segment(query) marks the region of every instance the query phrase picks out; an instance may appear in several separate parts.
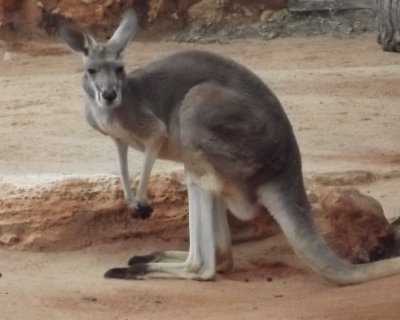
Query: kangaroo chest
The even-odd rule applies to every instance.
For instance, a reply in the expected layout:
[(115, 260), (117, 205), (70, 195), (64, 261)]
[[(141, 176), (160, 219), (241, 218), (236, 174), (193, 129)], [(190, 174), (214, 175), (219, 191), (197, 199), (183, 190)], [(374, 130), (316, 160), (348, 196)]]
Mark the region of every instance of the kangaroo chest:
[[(137, 150), (143, 152), (146, 148), (146, 139), (141, 138), (132, 131), (126, 129), (122, 126), (118, 117), (111, 113), (89, 108), (87, 118), (89, 124), (97, 130), (115, 139), (119, 139), (124, 143)], [(174, 142), (167, 138), (164, 142), (159, 151), (157, 157), (163, 159), (170, 160), (178, 162), (182, 162), (182, 151), (179, 142)]]
[(139, 151), (145, 151), (145, 142), (137, 136), (132, 132), (127, 130), (121, 125), (116, 116), (107, 112), (98, 112), (91, 110), (88, 118), (88, 122), (99, 131), (113, 138), (118, 139), (133, 148)]

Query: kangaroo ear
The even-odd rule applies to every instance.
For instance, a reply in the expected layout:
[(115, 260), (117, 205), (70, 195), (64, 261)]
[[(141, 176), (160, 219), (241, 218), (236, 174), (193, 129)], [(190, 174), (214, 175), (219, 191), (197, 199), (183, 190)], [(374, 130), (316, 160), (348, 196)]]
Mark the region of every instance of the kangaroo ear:
[(114, 47), (116, 51), (118, 57), (120, 57), (123, 52), (127, 47), (137, 30), (138, 26), (138, 21), (136, 13), (133, 9), (128, 9), (125, 13), (119, 26), (110, 39), (107, 44), (108, 45)]
[(70, 23), (65, 23), (60, 26), (59, 31), (61, 37), (68, 45), (71, 49), (81, 54), (86, 57), (94, 47), (96, 45), (96, 41), (89, 35), (78, 26)]

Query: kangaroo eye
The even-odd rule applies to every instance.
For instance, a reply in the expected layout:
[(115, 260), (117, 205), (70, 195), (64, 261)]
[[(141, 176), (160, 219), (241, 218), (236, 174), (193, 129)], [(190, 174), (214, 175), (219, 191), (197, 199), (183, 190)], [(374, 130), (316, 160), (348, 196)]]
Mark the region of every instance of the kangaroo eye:
[(124, 69), (125, 68), (121, 66), (116, 68), (116, 73), (120, 74), (123, 73)]
[(97, 70), (93, 68), (88, 68), (87, 71), (90, 75), (95, 75), (97, 72)]

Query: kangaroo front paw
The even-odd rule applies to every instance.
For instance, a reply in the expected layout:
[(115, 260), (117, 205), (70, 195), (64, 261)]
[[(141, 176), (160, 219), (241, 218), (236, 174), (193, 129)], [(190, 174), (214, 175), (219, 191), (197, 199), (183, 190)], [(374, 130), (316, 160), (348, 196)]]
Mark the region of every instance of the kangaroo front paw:
[(137, 204), (136, 206), (131, 209), (131, 216), (135, 219), (148, 219), (153, 211), (153, 208), (149, 205), (146, 204), (146, 205)]

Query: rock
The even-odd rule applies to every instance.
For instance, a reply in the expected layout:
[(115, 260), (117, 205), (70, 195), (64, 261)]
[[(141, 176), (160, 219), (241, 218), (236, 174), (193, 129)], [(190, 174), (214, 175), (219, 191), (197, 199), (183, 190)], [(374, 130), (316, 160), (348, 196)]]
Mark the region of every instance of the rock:
[[(75, 249), (101, 243), (133, 238), (155, 236), (164, 240), (179, 239), (186, 241), (188, 234), (188, 203), (184, 172), (157, 174), (151, 177), (149, 185), (149, 198), (154, 211), (150, 219), (143, 221), (131, 219), (127, 213), (127, 204), (124, 199), (119, 177), (69, 178), (27, 188), (21, 188), (16, 185), (9, 185), (12, 196), (8, 193), (0, 195), (0, 230), (5, 233), (0, 237), (0, 243), (9, 246), (14, 246), (21, 249), (64, 249)], [(280, 231), (266, 211), (261, 210), (253, 220), (246, 222), (235, 221), (230, 217), (233, 242), (236, 243), (265, 238)], [(5, 187), (0, 183), (0, 188)]]
[(335, 188), (326, 193), (321, 200), (321, 206), (324, 213), (328, 214), (328, 231), (325, 236), (326, 239), (331, 248), (339, 255), (354, 263), (361, 263), (375, 261), (390, 256), (395, 243), (395, 234), (394, 229), (384, 216), (383, 210), (378, 201), (371, 197), (360, 193), (356, 188), (346, 189)]
[(286, 19), (290, 14), (288, 10), (287, 9), (283, 9), (281, 10), (275, 11), (270, 19), (272, 21), (282, 21)]
[(252, 17), (253, 15), (252, 11), (248, 8), (244, 6), (243, 5), (242, 9), (244, 16), (248, 17)]
[(23, 1), (17, 0), (2, 0), (0, 3), (0, 7), (5, 11), (15, 11), (20, 9), (22, 5)]
[(261, 23), (267, 23), (273, 15), (275, 11), (273, 10), (264, 10), (261, 14), (259, 19)]
[(98, 299), (96, 297), (88, 296), (84, 296), (83, 295), (82, 300), (89, 302), (97, 302)]
[(314, 192), (308, 192), (307, 195), (308, 199), (311, 204), (314, 204), (318, 203), (319, 198), (317, 194)]
[(0, 244), (7, 245), (13, 245), (19, 242), (19, 240), (20, 240), (18, 236), (12, 233), (4, 233), (0, 238)]
[(6, 62), (12, 60), (12, 59), (14, 55), (13, 53), (9, 51), (5, 51), (4, 53), (3, 60), (4, 61)]

